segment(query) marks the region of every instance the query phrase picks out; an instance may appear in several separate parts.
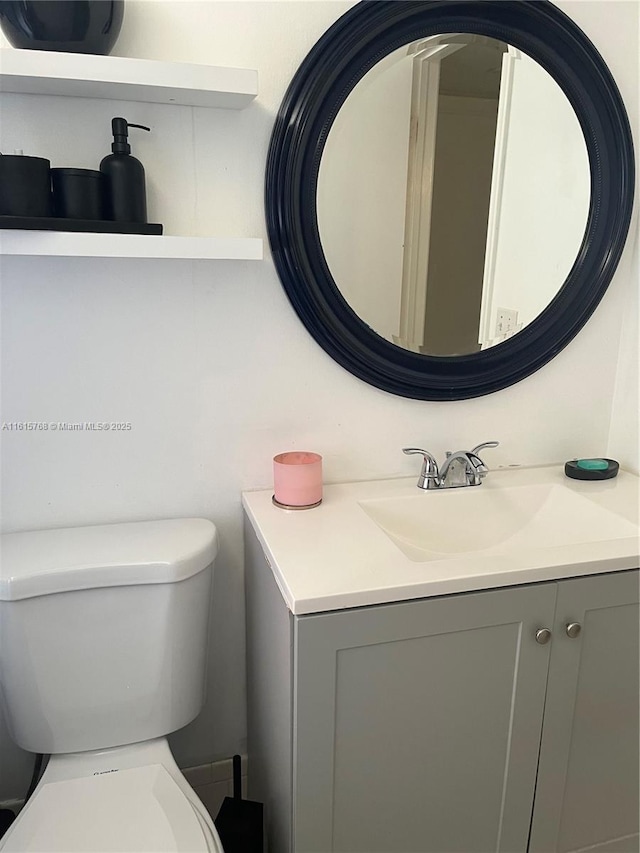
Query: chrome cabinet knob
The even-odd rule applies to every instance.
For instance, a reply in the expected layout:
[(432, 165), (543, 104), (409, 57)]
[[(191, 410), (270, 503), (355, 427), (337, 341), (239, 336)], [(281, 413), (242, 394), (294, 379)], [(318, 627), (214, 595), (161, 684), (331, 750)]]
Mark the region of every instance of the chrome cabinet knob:
[(580, 623), (575, 622), (571, 622), (566, 624), (566, 633), (569, 638), (575, 638), (579, 635), (581, 631), (581, 627)]
[(535, 636), (536, 642), (542, 645), (548, 643), (551, 638), (551, 631), (547, 628), (542, 628), (537, 630)]

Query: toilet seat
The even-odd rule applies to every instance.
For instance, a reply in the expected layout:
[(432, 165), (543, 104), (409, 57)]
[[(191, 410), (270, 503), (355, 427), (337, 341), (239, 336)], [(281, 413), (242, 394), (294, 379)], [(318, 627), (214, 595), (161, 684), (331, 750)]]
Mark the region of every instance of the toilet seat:
[(162, 765), (155, 764), (48, 783), (40, 786), (23, 812), (0, 844), (3, 853), (124, 853), (223, 853), (219, 841), (173, 778)]

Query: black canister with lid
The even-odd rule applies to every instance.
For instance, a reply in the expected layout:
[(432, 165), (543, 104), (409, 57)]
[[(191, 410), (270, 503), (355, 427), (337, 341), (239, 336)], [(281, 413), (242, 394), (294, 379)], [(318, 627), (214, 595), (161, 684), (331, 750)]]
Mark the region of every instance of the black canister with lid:
[(75, 168), (52, 168), (51, 176), (54, 216), (59, 217), (86, 220), (104, 220), (103, 207), (103, 176), (101, 172), (94, 170)]
[(18, 154), (14, 155), (0, 155), (0, 215), (23, 217), (51, 217), (52, 207), (50, 181), (50, 161), (43, 158)]

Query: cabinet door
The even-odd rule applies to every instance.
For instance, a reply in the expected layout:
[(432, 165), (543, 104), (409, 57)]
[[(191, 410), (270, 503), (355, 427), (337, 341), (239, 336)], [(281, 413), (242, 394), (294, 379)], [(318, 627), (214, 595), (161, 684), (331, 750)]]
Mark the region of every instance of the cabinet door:
[[(626, 572), (560, 582), (550, 668), (530, 853), (555, 853), (588, 850), (592, 853), (638, 853), (639, 775), (639, 641), (638, 572)], [(574, 638), (567, 636), (566, 625), (579, 622), (582, 631)]]
[(295, 625), (294, 786), (294, 848), (297, 853), (341, 851), (355, 853), (487, 853), (494, 850), (515, 853), (527, 850), (550, 646), (535, 641), (536, 629), (552, 625), (557, 584), (543, 585), (447, 597), (298, 618)]

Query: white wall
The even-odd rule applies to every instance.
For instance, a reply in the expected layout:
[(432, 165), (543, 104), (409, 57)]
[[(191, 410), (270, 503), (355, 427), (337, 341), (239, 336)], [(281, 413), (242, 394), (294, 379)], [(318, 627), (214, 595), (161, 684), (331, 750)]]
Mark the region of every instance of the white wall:
[[(560, 462), (574, 456), (606, 453), (612, 420), (631, 423), (635, 418), (624, 393), (613, 400), (617, 369), (634, 364), (636, 340), (620, 331), (637, 282), (638, 262), (627, 253), (601, 306), (575, 341), (542, 370), (514, 387), (484, 398), (454, 403), (428, 403), (397, 398), (360, 382), (334, 363), (311, 339), (289, 306), (269, 258), (262, 263), (2, 259), (2, 420), (125, 420), (134, 425), (128, 434), (65, 433), (49, 434), (1, 433), (3, 521), (6, 530), (189, 515), (211, 517), (221, 530), (221, 553), (216, 568), (208, 702), (199, 720), (172, 739), (183, 767), (226, 756), (244, 748), (245, 725), (241, 489), (270, 486), (272, 454), (287, 449), (314, 449), (324, 454), (327, 481), (414, 474), (416, 461), (401, 454), (401, 446), (423, 445), (441, 457), (446, 449), (496, 438), (503, 443), (490, 457), (491, 464)], [(263, 173), (269, 134), (287, 83), (314, 41), (349, 4), (335, 2), (129, 2), (117, 54), (254, 67), (260, 71), (260, 99), (244, 112), (2, 96), (2, 146), (19, 136), (26, 154), (46, 149), (52, 158), (80, 165), (94, 163), (108, 151), (109, 118), (119, 114), (155, 128), (133, 144), (149, 173), (151, 212), (178, 233), (264, 234)], [(619, 34), (637, 30), (638, 3), (563, 1), (562, 5), (586, 30), (612, 68), (637, 124), (637, 44)], [(0, 799), (24, 795), (32, 763), (0, 731)], [(633, 452), (619, 444), (618, 453), (633, 459)]]
[[(631, 275), (627, 283), (628, 297), (620, 336), (619, 359), (616, 379), (609, 438), (608, 456), (615, 459), (628, 468), (637, 472), (640, 468), (640, 431), (639, 426), (640, 398), (640, 321), (639, 280), (637, 275)], [(637, 231), (633, 238), (633, 253), (632, 268), (637, 271), (640, 267), (639, 260), (640, 242)]]

